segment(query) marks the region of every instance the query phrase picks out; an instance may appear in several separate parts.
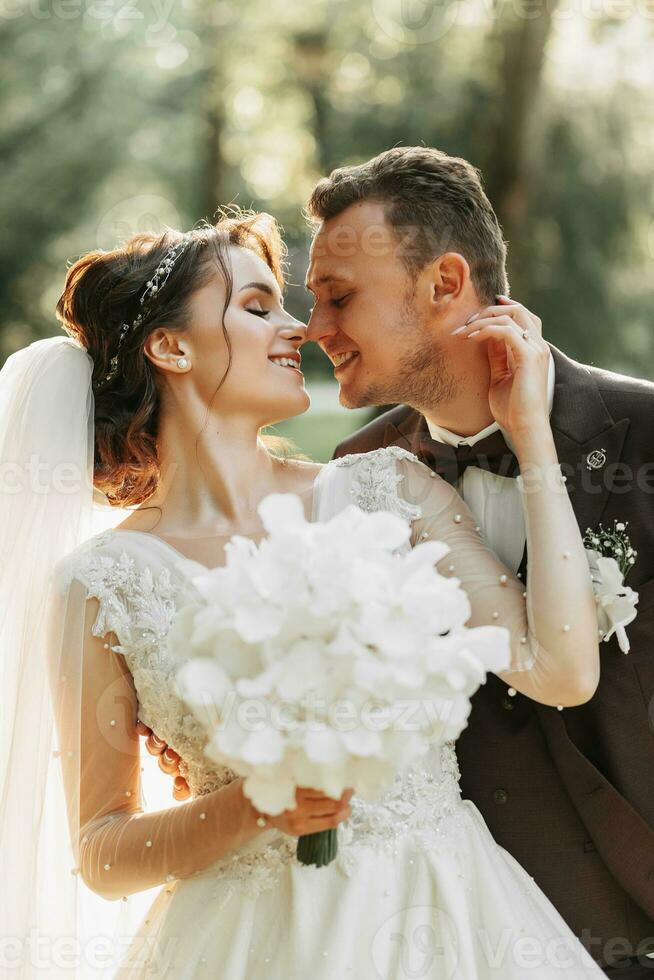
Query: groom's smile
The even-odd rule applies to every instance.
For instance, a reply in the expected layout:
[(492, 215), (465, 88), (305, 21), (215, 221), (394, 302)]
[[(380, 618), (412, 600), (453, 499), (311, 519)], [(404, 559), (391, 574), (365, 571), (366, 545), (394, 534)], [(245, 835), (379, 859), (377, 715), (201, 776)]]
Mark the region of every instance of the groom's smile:
[(334, 355), (331, 358), (334, 365), (334, 376), (342, 386), (346, 377), (348, 377), (356, 371), (357, 364), (356, 363), (360, 356), (358, 352), (353, 351), (344, 354)]
[(340, 368), (351, 361), (354, 358), (358, 356), (358, 351), (350, 351), (336, 354), (331, 354), (330, 357), (335, 368), (335, 373)]

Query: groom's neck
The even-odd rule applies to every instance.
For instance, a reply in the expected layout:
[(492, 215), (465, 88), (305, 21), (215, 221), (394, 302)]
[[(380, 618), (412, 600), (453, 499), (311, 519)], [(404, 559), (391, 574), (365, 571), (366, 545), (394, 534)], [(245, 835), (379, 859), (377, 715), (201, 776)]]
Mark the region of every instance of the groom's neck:
[(425, 417), (427, 421), (462, 436), (474, 436), (494, 421), (488, 402), (488, 382), (484, 379), (470, 379), (460, 386), (456, 397), (415, 406)]

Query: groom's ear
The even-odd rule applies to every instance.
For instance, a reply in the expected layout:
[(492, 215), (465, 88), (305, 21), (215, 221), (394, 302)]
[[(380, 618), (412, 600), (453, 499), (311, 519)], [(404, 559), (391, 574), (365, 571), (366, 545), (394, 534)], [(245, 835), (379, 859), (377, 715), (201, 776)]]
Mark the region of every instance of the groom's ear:
[(464, 256), (457, 252), (446, 252), (439, 256), (425, 268), (429, 277), (430, 287), (430, 298), (433, 305), (443, 309), (460, 299), (470, 280), (470, 269), (467, 261)]

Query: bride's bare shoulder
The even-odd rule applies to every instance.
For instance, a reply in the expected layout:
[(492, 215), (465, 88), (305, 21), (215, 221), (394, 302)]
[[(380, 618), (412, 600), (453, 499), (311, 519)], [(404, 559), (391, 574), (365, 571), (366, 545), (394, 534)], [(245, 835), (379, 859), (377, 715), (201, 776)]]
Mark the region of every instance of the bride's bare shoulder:
[(136, 509), (125, 519), (121, 522), (114, 525), (114, 530), (127, 530), (146, 531), (151, 529), (153, 521), (153, 516), (151, 511), (142, 512)]
[(321, 463), (310, 460), (296, 459), (285, 459), (283, 463), (283, 468), (286, 486), (285, 488), (290, 492), (300, 493), (308, 491), (312, 488), (315, 481), (326, 464)]

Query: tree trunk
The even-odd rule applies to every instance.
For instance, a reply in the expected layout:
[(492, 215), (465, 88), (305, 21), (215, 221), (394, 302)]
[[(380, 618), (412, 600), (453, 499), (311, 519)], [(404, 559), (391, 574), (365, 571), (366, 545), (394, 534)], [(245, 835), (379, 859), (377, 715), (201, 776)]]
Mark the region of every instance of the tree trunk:
[(313, 135), (316, 142), (316, 158), (321, 174), (328, 174), (334, 165), (329, 149), (329, 142), (327, 128), (329, 101), (327, 93), (327, 83), (328, 39), (326, 29), (307, 32), (299, 32), (295, 35), (296, 71), (298, 79), (310, 97), (313, 105)]
[[(538, 7), (521, 9), (506, 0), (498, 8), (497, 21), (488, 43), (495, 48), (494, 60), (498, 67), (499, 80), (497, 98), (498, 112), (493, 114), (491, 130), (488, 135), (488, 159), (483, 169), (487, 193), (498, 215), (506, 239), (513, 245), (525, 234), (536, 149), (538, 145), (540, 96), (546, 47), (553, 28), (553, 15), (559, 0), (540, 0)], [(520, 249), (511, 250), (511, 271), (520, 284), (527, 271), (522, 267)]]

